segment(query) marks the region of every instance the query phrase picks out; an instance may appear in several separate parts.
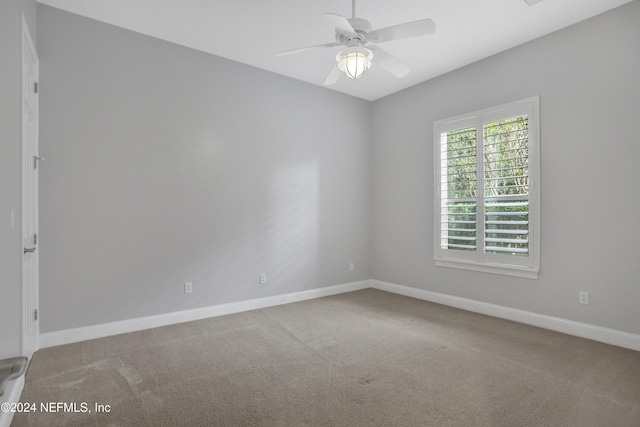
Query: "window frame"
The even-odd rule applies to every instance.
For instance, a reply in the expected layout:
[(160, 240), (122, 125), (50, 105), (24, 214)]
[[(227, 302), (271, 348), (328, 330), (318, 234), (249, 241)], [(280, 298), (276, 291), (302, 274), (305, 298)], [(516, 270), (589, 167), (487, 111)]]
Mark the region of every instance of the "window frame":
[[(540, 131), (539, 95), (435, 121), (433, 127), (434, 163), (434, 261), (436, 266), (462, 269), (534, 279), (538, 278), (540, 263)], [(526, 114), (528, 119), (528, 252), (526, 256), (484, 252), (485, 241), (484, 180), (483, 156), (484, 142), (484, 124), (514, 117)], [(476, 171), (478, 179), (483, 179), (482, 193), (478, 190), (476, 197), (476, 249), (472, 251), (453, 250), (441, 247), (441, 223), (442, 219), (441, 202), (441, 133), (475, 126), (476, 132)]]

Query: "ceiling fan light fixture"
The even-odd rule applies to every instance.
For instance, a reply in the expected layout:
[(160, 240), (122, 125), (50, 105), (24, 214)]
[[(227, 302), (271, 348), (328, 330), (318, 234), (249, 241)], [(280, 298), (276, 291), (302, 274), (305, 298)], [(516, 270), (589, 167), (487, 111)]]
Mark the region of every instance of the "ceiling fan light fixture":
[(353, 47), (349, 47), (340, 51), (336, 56), (337, 65), (339, 70), (343, 72), (348, 77), (352, 79), (358, 79), (372, 66), (373, 52), (365, 47), (357, 46)]

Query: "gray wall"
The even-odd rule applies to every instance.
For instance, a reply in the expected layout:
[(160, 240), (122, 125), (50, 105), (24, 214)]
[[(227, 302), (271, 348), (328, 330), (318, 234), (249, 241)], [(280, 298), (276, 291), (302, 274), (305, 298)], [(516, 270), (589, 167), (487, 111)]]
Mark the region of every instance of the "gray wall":
[[(47, 7), (38, 5), (41, 70), (41, 153), (48, 159), (41, 169), (41, 332), (52, 331), (311, 289), (370, 278), (370, 207), (371, 103)], [(193, 281), (193, 295), (184, 295), (182, 283)], [(267, 284), (259, 285), (259, 273), (267, 273)], [(355, 272), (349, 272), (349, 262), (355, 262)]]
[[(0, 359), (18, 356), (21, 352), (21, 249), (21, 129), (20, 112), (21, 112), (22, 18), (23, 13), (35, 43), (36, 35), (36, 0), (1, 0), (0, 5)], [(11, 210), (15, 211), (15, 228), (11, 227)]]
[[(640, 248), (640, 190), (638, 184), (640, 145), (638, 122), (640, 114), (640, 2), (636, 1), (610, 12), (377, 101), (374, 105), (373, 198), (373, 231), (372, 273), (375, 279), (640, 334)], [(541, 97), (541, 272), (538, 281), (437, 267), (433, 264), (433, 188), (433, 121), (537, 94)], [(578, 293), (582, 290), (590, 292), (590, 305), (578, 305)]]
[[(636, 124), (640, 110), (640, 26), (640, 2), (636, 2), (377, 101), (369, 103), (42, 6), (38, 6), (39, 42), (41, 61), (41, 151), (47, 159), (41, 170), (41, 331), (51, 331), (284, 293), (371, 278), (640, 334), (640, 313), (635, 306), (640, 297), (638, 254), (640, 206), (636, 162), (640, 155)], [(540, 279), (532, 280), (434, 267), (433, 262), (433, 120), (538, 94), (541, 102), (542, 230)], [(591, 305), (578, 305), (580, 290), (590, 291)], [(181, 289), (184, 281), (194, 282), (194, 294), (186, 297)], [(268, 284), (257, 284), (261, 271), (268, 274)], [(347, 271), (350, 261), (356, 262), (356, 272)]]

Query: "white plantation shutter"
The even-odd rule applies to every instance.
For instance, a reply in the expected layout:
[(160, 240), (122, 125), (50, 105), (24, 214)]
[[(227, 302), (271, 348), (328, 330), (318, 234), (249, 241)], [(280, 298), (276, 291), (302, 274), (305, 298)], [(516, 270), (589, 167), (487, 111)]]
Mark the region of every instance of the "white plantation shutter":
[(436, 162), (436, 236), (435, 259), (437, 265), (486, 271), (537, 278), (539, 263), (537, 240), (539, 233), (537, 208), (539, 196), (536, 183), (538, 167), (538, 98), (534, 97), (490, 109), (436, 122), (434, 128)]
[(529, 178), (528, 167), (528, 116), (524, 115), (490, 123), (483, 123), (484, 138), (483, 149), (484, 196), (484, 251), (494, 253), (506, 253), (516, 255), (528, 255), (529, 220), (528, 215)]
[(476, 196), (477, 192), (476, 139), (476, 130), (474, 126), (469, 128), (455, 129), (441, 134), (441, 169), (442, 194), (440, 200), (441, 229), (440, 227), (441, 246), (448, 249), (469, 250), (475, 250), (477, 245)]

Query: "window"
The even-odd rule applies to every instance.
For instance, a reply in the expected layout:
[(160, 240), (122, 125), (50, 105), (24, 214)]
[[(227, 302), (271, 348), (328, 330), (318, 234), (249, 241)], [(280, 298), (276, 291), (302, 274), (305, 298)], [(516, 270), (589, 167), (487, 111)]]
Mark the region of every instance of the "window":
[(539, 265), (539, 101), (537, 96), (504, 105), (434, 122), (435, 174), (435, 265), (532, 278), (537, 278)]

